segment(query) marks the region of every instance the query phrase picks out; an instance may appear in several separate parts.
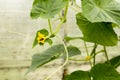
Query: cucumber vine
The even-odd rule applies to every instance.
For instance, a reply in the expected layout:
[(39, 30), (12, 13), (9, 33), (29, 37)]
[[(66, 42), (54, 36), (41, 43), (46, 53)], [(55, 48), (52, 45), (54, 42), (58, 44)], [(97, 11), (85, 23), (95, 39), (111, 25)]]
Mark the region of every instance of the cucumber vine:
[[(32, 59), (32, 63), (27, 73), (28, 73), (42, 66), (47, 63), (59, 58), (63, 58), (64, 62), (61, 66), (52, 73), (45, 78), (44, 80), (49, 80), (56, 72), (62, 68), (66, 68), (64, 67), (70, 60), (77, 61), (83, 61), (88, 62), (91, 67), (91, 69), (87, 71), (82, 70), (78, 70), (73, 72), (69, 74), (65, 72), (62, 79), (60, 80), (120, 80), (120, 75), (118, 70), (117, 72), (117, 69), (120, 65), (120, 55), (112, 58), (109, 58), (108, 53), (106, 48), (110, 46), (111, 47), (119, 45), (119, 39), (120, 35), (113, 29), (117, 28), (120, 29), (120, 4), (118, 1), (114, 0), (34, 0), (30, 14), (31, 18), (34, 19), (42, 18), (47, 20), (48, 22), (48, 28), (41, 29), (36, 32), (36, 36), (34, 40), (33, 47), (33, 49), (36, 45), (45, 46), (46, 42), (47, 42), (52, 46), (46, 50), (40, 53), (36, 54), (34, 54)], [(63, 38), (61, 38), (59, 34), (58, 34), (62, 28), (63, 24), (68, 23), (67, 18), (69, 13), (68, 9), (71, 9), (76, 12), (76, 24), (78, 27), (83, 36), (74, 37), (72, 36), (68, 36), (68, 34), (66, 31)], [(86, 52), (86, 58), (80, 60), (78, 57), (78, 59), (74, 59), (71, 57), (76, 56), (83, 54), (78, 47), (72, 45), (68, 45), (70, 40), (74, 40), (77, 39), (83, 40)], [(96, 62), (97, 58), (96, 59), (97, 54), (104, 54), (107, 60), (101, 63), (99, 62)], [(54, 41), (53, 38), (59, 38), (59, 39), (62, 44), (59, 44), (53, 45)], [(89, 49), (88, 51), (88, 47), (87, 43), (92, 43), (94, 44), (93, 48), (90, 53)], [(53, 28), (53, 24), (54, 25), (53, 21), (58, 21), (57, 25), (54, 30)], [(97, 51), (98, 47), (98, 46), (102, 46), (102, 50)], [(82, 2), (79, 5), (78, 2)], [(71, 14), (70, 16), (75, 16)], [(68, 26), (63, 26), (66, 27)]]

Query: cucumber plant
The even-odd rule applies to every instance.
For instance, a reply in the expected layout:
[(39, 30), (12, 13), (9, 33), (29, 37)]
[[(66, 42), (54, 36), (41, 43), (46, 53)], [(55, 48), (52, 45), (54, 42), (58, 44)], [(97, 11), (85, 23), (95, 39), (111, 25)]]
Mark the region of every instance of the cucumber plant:
[[(67, 43), (72, 40), (76, 39), (80, 39), (84, 41), (85, 46), (87, 55), (85, 61), (88, 61), (91, 66), (91, 69), (87, 71), (79, 70), (73, 72), (69, 74), (66, 74), (62, 80), (120, 80), (120, 76), (119, 71), (115, 70), (120, 66), (120, 55), (112, 58), (110, 60), (107, 52), (106, 47), (120, 45), (118, 44), (119, 40), (119, 35), (115, 32), (114, 28), (120, 28), (120, 3), (116, 0), (34, 0), (30, 14), (31, 18), (34, 19), (42, 18), (48, 20), (48, 24), (49, 24), (48, 28), (46, 30), (45, 28), (37, 31), (36, 34), (33, 44), (33, 49), (36, 45), (45, 46), (44, 44), (48, 43), (52, 46), (46, 50), (41, 53), (35, 54), (33, 55), (32, 59), (32, 63), (27, 73), (28, 73), (42, 66), (47, 63), (59, 58), (63, 58), (65, 62), (63, 64), (60, 68), (60, 69), (64, 67), (68, 62), (71, 58), (69, 57), (81, 55), (82, 53), (78, 47), (74, 46), (68, 46)], [(83, 36), (73, 37), (65, 35), (63, 39), (59, 36), (58, 35), (59, 32), (62, 27), (63, 24), (67, 23), (67, 16), (69, 13), (68, 9), (71, 8), (78, 13), (75, 15), (76, 19), (76, 24), (79, 28), (79, 29), (82, 33)], [(96, 57), (98, 53), (96, 49), (98, 48), (98, 45), (102, 46), (103, 50), (99, 52), (99, 53), (103, 54), (104, 53), (106, 57), (106, 61), (102, 63), (96, 63)], [(93, 48), (90, 53), (87, 50), (87, 46), (86, 42), (92, 43), (94, 44)], [(60, 38), (61, 44), (52, 45), (53, 41), (52, 38)], [(53, 31), (53, 26), (52, 21), (53, 19), (58, 21), (59, 22), (55, 28)], [(49, 75), (45, 80), (47, 80), (51, 77), (52, 77), (55, 72), (59, 70), (58, 68), (54, 73)], [(78, 1), (80, 1), (82, 5), (77, 4)], [(71, 14), (71, 16), (75, 16), (73, 15)]]

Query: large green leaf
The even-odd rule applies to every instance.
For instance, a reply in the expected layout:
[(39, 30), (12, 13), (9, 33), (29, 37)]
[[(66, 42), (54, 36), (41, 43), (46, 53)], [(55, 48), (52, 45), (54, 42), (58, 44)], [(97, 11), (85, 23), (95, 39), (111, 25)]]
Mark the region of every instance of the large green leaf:
[(31, 17), (36, 19), (36, 18), (40, 17), (45, 18), (53, 18), (55, 14), (59, 13), (68, 3), (68, 0), (34, 0), (34, 1), (31, 12)]
[(120, 74), (111, 66), (107, 64), (99, 64), (95, 65), (91, 70), (90, 73), (93, 78), (93, 80), (120, 80)]
[[(68, 52), (68, 57), (77, 56), (75, 55), (80, 55), (81, 54), (81, 50), (80, 52), (79, 48), (76, 47), (71, 45), (72, 46), (68, 46), (67, 48)], [(62, 53), (62, 58), (65, 58), (66, 56), (65, 52), (63, 55)]]
[(115, 57), (111, 59), (109, 59), (111, 60), (104, 63), (108, 63), (109, 65), (109, 61), (110, 63), (111, 65), (116, 68), (120, 66), (120, 55)]
[[(61, 53), (65, 54), (65, 50), (63, 45), (61, 44), (57, 44), (59, 45), (55, 45), (49, 48), (48, 49), (41, 53), (35, 54), (32, 59), (32, 63), (30, 69), (29, 68), (28, 72), (32, 71), (41, 66), (53, 60), (58, 58), (61, 54)], [(77, 55), (81, 53), (79, 49), (73, 46), (69, 46), (68, 48), (67, 46), (69, 57)]]
[(64, 46), (60, 44), (59, 45), (55, 45), (45, 51), (44, 52), (33, 55), (32, 59), (32, 63), (30, 68), (29, 68), (28, 72), (32, 71), (41, 66), (59, 57), (61, 52), (62, 54), (64, 51)]
[(113, 22), (120, 25), (120, 3), (119, 3), (114, 0), (82, 0), (82, 10), (84, 15), (89, 21), (94, 22), (103, 22), (101, 21), (106, 22)]
[(79, 71), (75, 71), (70, 74), (71, 75), (66, 76), (64, 80), (91, 80), (90, 77), (89, 72), (85, 71), (77, 70)]
[(117, 44), (118, 40), (117, 36), (112, 27), (111, 23), (100, 22), (92, 23), (87, 20), (84, 16), (81, 16), (83, 15), (79, 13), (76, 15), (77, 23), (84, 36), (84, 40), (86, 41), (95, 43), (100, 44), (106, 46), (113, 46)]
[(81, 53), (81, 51), (76, 47), (72, 46), (68, 46), (67, 48), (69, 56), (70, 57), (77, 55), (80, 55)]

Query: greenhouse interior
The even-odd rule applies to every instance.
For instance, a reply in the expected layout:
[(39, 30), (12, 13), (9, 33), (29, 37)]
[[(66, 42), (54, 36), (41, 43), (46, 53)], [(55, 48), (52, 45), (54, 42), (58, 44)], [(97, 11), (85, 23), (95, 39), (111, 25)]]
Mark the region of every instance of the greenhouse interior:
[(0, 0), (0, 80), (120, 80), (120, 0)]

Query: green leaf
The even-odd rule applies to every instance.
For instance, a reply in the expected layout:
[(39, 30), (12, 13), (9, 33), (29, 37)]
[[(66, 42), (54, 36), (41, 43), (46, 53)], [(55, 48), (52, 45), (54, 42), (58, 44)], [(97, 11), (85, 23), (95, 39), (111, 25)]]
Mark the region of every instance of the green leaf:
[(44, 29), (40, 29), (42, 30), (37, 31), (37, 34), (39, 32), (45, 35), (46, 36), (50, 35), (49, 34), (48, 30)]
[(76, 47), (72, 46), (68, 46), (67, 48), (69, 56), (70, 57), (77, 55), (80, 55), (81, 53), (81, 51)]
[(36, 34), (36, 36), (33, 43), (33, 49), (38, 43), (37, 39), (38, 35), (38, 32), (42, 33), (43, 35), (48, 36), (49, 34), (49, 32), (45, 29), (40, 29), (42, 30), (38, 30)]
[[(31, 66), (28, 71), (27, 73), (34, 70), (39, 67), (53, 60), (58, 58), (59, 56), (60, 58), (61, 53), (65, 54), (65, 50), (63, 45), (61, 44), (57, 44), (59, 45), (55, 45), (49, 48), (43, 52), (41, 53), (35, 54), (32, 58), (32, 62)], [(67, 47), (69, 55), (70, 56), (72, 56), (80, 54), (80, 52), (78, 48), (71, 46), (69, 47)]]
[(91, 80), (90, 77), (89, 72), (85, 71), (77, 70), (79, 71), (75, 71), (70, 74), (71, 75), (66, 76), (64, 80)]
[(82, 0), (82, 10), (84, 15), (89, 21), (94, 22), (112, 22), (117, 24), (120, 25), (120, 3), (119, 3), (114, 0)]
[[(68, 56), (70, 57), (74, 56), (79, 55), (81, 54), (81, 50), (80, 52), (79, 48), (76, 47), (71, 45), (72, 46), (68, 46), (67, 48), (68, 52)], [(62, 58), (66, 58), (65, 50), (64, 52), (61, 56)]]
[(44, 41), (47, 42), (51, 45), (53, 44), (53, 41), (49, 38)]
[(34, 0), (31, 12), (31, 14), (30, 14), (33, 19), (35, 18), (35, 19), (39, 17), (46, 18), (52, 18), (57, 14), (68, 4), (68, 0)]
[(81, 16), (83, 15), (79, 13), (76, 15), (77, 23), (78, 25), (83, 34), (84, 37), (82, 38), (86, 41), (91, 42), (99, 44), (106, 46), (114, 46), (118, 43), (118, 39), (116, 33), (115, 33), (111, 24), (111, 23), (100, 22), (92, 23), (87, 20), (84, 16)]
[[(111, 59), (110, 60), (111, 65), (116, 68), (120, 66), (120, 56), (117, 56)], [(104, 63), (110, 63), (108, 61)]]
[(33, 55), (32, 59), (32, 63), (30, 68), (29, 69), (27, 73), (32, 71), (45, 64), (59, 57), (62, 52), (63, 54), (64, 50), (64, 46), (60, 44), (59, 45), (55, 45), (45, 51), (44, 52)]
[(95, 65), (91, 70), (90, 73), (94, 80), (120, 80), (120, 74), (111, 66), (107, 64), (99, 64)]
[(68, 80), (69, 76), (70, 75), (66, 75), (63, 79), (64, 80)]

